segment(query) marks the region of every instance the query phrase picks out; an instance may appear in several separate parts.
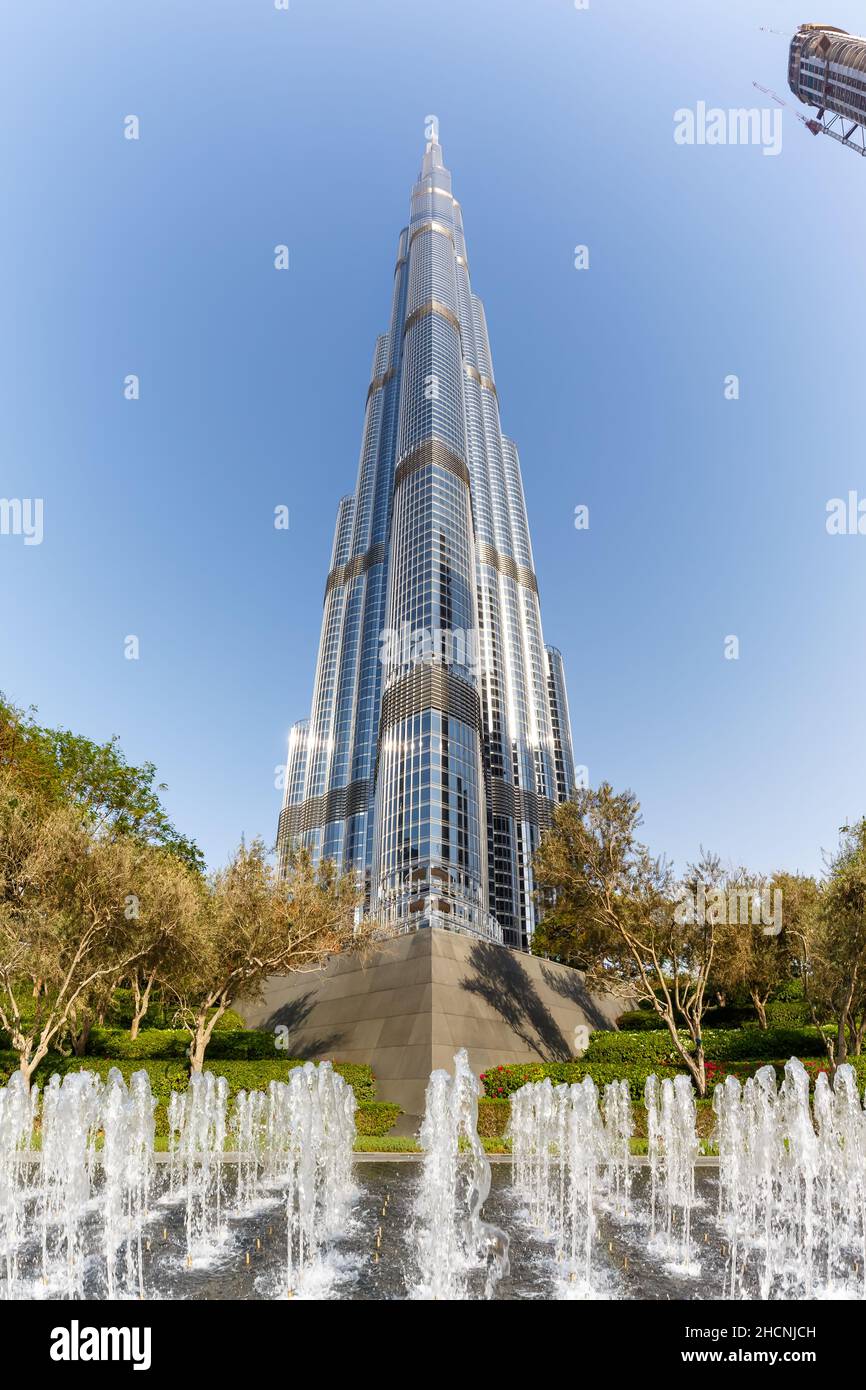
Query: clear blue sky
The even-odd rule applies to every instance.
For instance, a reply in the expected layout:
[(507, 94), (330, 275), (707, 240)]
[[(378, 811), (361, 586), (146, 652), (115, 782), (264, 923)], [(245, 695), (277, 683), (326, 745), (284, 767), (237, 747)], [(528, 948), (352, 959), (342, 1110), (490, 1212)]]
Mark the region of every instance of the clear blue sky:
[[(386, 328), (396, 243), (422, 150), (424, 115), (435, 112), (466, 222), (474, 289), (486, 302), (505, 429), (520, 447), (547, 637), (565, 653), (577, 762), (641, 797), (649, 842), (682, 864), (703, 844), (757, 869), (817, 869), (841, 822), (865, 812), (864, 537), (826, 535), (826, 500), (866, 486), (862, 439), (866, 160), (806, 131), (786, 109), (781, 155), (767, 158), (758, 147), (677, 147), (672, 113), (701, 101), (724, 108), (767, 104), (753, 78), (786, 97), (786, 39), (758, 31), (761, 23), (789, 34), (805, 16), (862, 31), (862, 5), (841, 0), (811, 16), (801, 0), (593, 0), (585, 13), (560, 0), (292, 0), (288, 14), (260, 0), (43, 0), (5, 9), (1, 34), (10, 79), (0, 98), (4, 142), (0, 274), (7, 313), (0, 341), (0, 496), (44, 498), (44, 543), (0, 535), (0, 685), (11, 698), (98, 740), (117, 733), (130, 759), (157, 762), (173, 818), (219, 864), (244, 833), (273, 839), (281, 796), (272, 785), (290, 724), (308, 711), (336, 502), (354, 483), (374, 335)], [(290, 245), (291, 270), (272, 269), (275, 244)], [(573, 270), (574, 244), (589, 244), (590, 271)], [(141, 400), (123, 400), (126, 374), (141, 376)], [(590, 505), (590, 531), (574, 531), (575, 504)], [(740, 375), (741, 399), (723, 399), (725, 374)], [(288, 534), (271, 525), (278, 503), (292, 511)], [(122, 138), (127, 114), (141, 118), (140, 141)], [(740, 660), (723, 659), (726, 635), (740, 637)], [(126, 635), (140, 637), (140, 660), (124, 659)]]

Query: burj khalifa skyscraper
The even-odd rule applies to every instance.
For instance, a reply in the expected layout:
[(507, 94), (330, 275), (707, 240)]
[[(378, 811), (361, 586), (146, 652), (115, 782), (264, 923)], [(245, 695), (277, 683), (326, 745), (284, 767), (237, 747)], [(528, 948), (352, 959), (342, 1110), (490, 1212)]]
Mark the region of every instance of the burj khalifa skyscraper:
[(426, 148), (411, 199), (409, 224), (400, 232), (388, 331), (377, 339), (367, 397), (356, 489), (340, 501), (327, 584), (310, 718), (292, 728), (277, 843), (282, 864), (298, 844), (363, 881), (366, 912), (393, 931), (442, 926), (525, 949), (537, 915), (531, 859), (555, 804), (572, 795), (575, 775), (565, 678), (560, 653), (544, 644), (537, 585), (516, 445), (503, 434), (483, 305), (473, 293), (462, 216), (443, 157), (434, 118), (428, 118)]

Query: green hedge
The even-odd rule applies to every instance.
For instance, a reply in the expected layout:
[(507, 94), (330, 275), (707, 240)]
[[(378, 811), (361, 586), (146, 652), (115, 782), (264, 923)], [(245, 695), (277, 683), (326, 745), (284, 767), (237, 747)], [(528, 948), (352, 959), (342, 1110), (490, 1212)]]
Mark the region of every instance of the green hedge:
[(767, 1022), (770, 1028), (792, 1028), (808, 1026), (812, 1023), (809, 1006), (802, 1000), (782, 1000), (769, 1003), (766, 1007)]
[[(136, 1039), (131, 1039), (127, 1030), (111, 1028), (93, 1028), (89, 1039), (87, 1056), (128, 1059), (154, 1059), (187, 1058), (191, 1036), (184, 1029), (143, 1029)], [(275, 1035), (270, 1031), (233, 1029), (214, 1031), (206, 1052), (206, 1066), (217, 1060), (280, 1059), (275, 1047)]]
[[(612, 1080), (627, 1079), (633, 1102), (642, 1103), (646, 1078), (653, 1073), (661, 1080), (685, 1071), (685, 1067), (655, 1066), (644, 1064), (574, 1062), (570, 1063), (546, 1063), (505, 1065), (487, 1070), (481, 1077), (486, 1096), (496, 1101), (505, 1101), (526, 1082), (537, 1082), (549, 1077), (553, 1084), (580, 1082), (586, 1076), (592, 1076), (600, 1092)], [(771, 1059), (733, 1060), (707, 1064), (708, 1094), (712, 1093), (713, 1085), (732, 1075), (743, 1081), (767, 1064), (775, 1067), (778, 1084), (782, 1082), (785, 1059)], [(813, 1084), (820, 1072), (829, 1070), (826, 1058), (801, 1058)], [(855, 1072), (861, 1092), (866, 1086), (866, 1056), (849, 1058)]]
[(357, 1134), (364, 1136), (382, 1136), (387, 1134), (402, 1113), (401, 1107), (393, 1103), (370, 1101), (364, 1101), (359, 1104), (355, 1117)]
[(581, 1081), (590, 1075), (600, 1090), (608, 1083), (623, 1079), (628, 1081), (632, 1100), (641, 1101), (647, 1077), (654, 1072), (660, 1078), (676, 1075), (678, 1069), (671, 1067), (617, 1063), (590, 1063), (581, 1061), (568, 1063), (536, 1063), (508, 1065), (490, 1069), (480, 1077), (487, 1096), (495, 1100), (505, 1099), (527, 1082), (537, 1082), (549, 1077), (554, 1085), (562, 1083), (573, 1084)]
[[(752, 1006), (709, 1007), (705, 1013), (703, 1023), (705, 1029), (733, 1029), (745, 1026), (758, 1026), (757, 1014)], [(659, 1016), (654, 1009), (638, 1009), (621, 1014), (617, 1020), (619, 1030), (629, 1032), (658, 1031), (660, 1026)], [(799, 1016), (779, 1021), (796, 1023), (808, 1021), (808, 1017), (801, 1020)]]
[[(126, 1059), (70, 1058), (50, 1054), (40, 1065), (34, 1074), (34, 1084), (44, 1088), (54, 1073), (64, 1076), (71, 1072), (85, 1070), (97, 1073), (104, 1082), (113, 1066), (119, 1070), (128, 1084), (132, 1074), (139, 1070), (147, 1070), (157, 1106), (154, 1112), (157, 1136), (165, 1136), (168, 1132), (167, 1107), (172, 1091), (185, 1091), (188, 1085), (188, 1068), (182, 1060), (157, 1060), (144, 1063)], [(0, 1058), (0, 1084), (8, 1082), (8, 1078), (17, 1068), (17, 1058), (12, 1054), (3, 1054)]]
[(653, 1032), (658, 1031), (659, 1019), (655, 1011), (640, 1010), (627, 1011), (618, 1017), (617, 1026), (620, 1031), (631, 1033), (640, 1032)]
[[(705, 1029), (703, 1036), (705, 1057), (719, 1061), (727, 1060), (772, 1061), (782, 1056), (821, 1057), (826, 1055), (820, 1032), (813, 1028), (775, 1028), (764, 1031), (755, 1026), (738, 1029)], [(668, 1030), (629, 1032), (596, 1031), (592, 1034), (587, 1052), (582, 1060), (589, 1063), (619, 1061), (624, 1063), (681, 1066)], [(680, 1034), (684, 1044), (691, 1046), (688, 1034)]]
[[(63, 1076), (72, 1071), (86, 1070), (96, 1072), (104, 1081), (112, 1067), (117, 1067), (127, 1083), (134, 1071), (146, 1070), (150, 1076), (151, 1087), (158, 1104), (155, 1113), (157, 1134), (163, 1136), (168, 1133), (167, 1106), (172, 1091), (185, 1092), (189, 1083), (189, 1069), (185, 1059), (119, 1059), (92, 1057), (79, 1059), (50, 1054), (39, 1066), (34, 1075), (34, 1084), (44, 1088), (53, 1073)], [(401, 1113), (400, 1107), (375, 1101), (375, 1081), (371, 1068), (365, 1065), (336, 1063), (333, 1070), (352, 1087), (359, 1105), (358, 1133), (370, 1135), (385, 1134)], [(291, 1069), (305, 1064), (299, 1060), (246, 1062), (230, 1061), (207, 1063), (205, 1067), (216, 1075), (224, 1075), (229, 1083), (229, 1095), (232, 1099), (240, 1090), (266, 1089), (270, 1080), (286, 1080)], [(16, 1054), (5, 1052), (0, 1054), (0, 1085), (6, 1085), (18, 1066)]]
[[(165, 1077), (173, 1077), (170, 1089), (185, 1090), (188, 1083), (189, 1069), (186, 1057), (141, 1058), (65, 1057), (52, 1052), (38, 1067), (34, 1079), (42, 1087), (54, 1071), (62, 1075), (74, 1070), (92, 1070), (104, 1078), (112, 1066), (116, 1066), (127, 1080), (134, 1071), (144, 1069), (150, 1074), (155, 1094)], [(266, 1089), (271, 1080), (286, 1080), (291, 1069), (305, 1065), (300, 1059), (242, 1061), (234, 1060), (212, 1060), (207, 1056), (204, 1069), (227, 1077), (231, 1096), (240, 1090)], [(358, 1102), (375, 1100), (375, 1078), (369, 1065), (334, 1063), (334, 1070), (353, 1090)], [(5, 1085), (18, 1066), (16, 1054), (0, 1051), (0, 1085)]]
[[(241, 1090), (266, 1089), (271, 1080), (287, 1080), (289, 1071), (305, 1064), (301, 1059), (243, 1061), (229, 1060), (212, 1060), (206, 1056), (205, 1069), (216, 1075), (225, 1076), (229, 1083), (230, 1097)], [(332, 1068), (352, 1089), (358, 1102), (375, 1100), (375, 1079), (369, 1065), (334, 1063)]]

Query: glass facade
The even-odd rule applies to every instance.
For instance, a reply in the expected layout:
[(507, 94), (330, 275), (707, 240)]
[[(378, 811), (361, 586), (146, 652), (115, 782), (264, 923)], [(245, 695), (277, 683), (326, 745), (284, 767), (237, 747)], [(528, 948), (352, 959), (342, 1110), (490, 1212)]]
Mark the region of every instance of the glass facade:
[(292, 731), (277, 847), (283, 860), (298, 842), (359, 876), (365, 887), (365, 911), (393, 930), (438, 925), (526, 948), (535, 922), (531, 858), (554, 805), (574, 792), (574, 767), (564, 672), (560, 655), (544, 641), (517, 447), (502, 434), (484, 308), (471, 289), (462, 217), (437, 140), (430, 140), (411, 196), (410, 221), (399, 237), (389, 331), (377, 340), (366, 406), (356, 491), (340, 503), (327, 584), (311, 717)]

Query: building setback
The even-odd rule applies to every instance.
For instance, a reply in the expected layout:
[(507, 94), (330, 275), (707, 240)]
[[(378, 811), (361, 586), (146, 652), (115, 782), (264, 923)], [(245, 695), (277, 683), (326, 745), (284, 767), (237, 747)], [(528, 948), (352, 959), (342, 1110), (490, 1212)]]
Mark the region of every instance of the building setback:
[(526, 948), (535, 920), (531, 858), (555, 803), (572, 796), (575, 774), (564, 672), (560, 653), (545, 646), (517, 448), (501, 431), (498, 399), (483, 307), (472, 291), (461, 211), (433, 128), (412, 194), (409, 225), (400, 232), (389, 331), (377, 340), (367, 398), (356, 490), (340, 502), (328, 578), (310, 718), (292, 728), (278, 841), (281, 865), (298, 844), (364, 880), (366, 911), (395, 931), (435, 925)]

